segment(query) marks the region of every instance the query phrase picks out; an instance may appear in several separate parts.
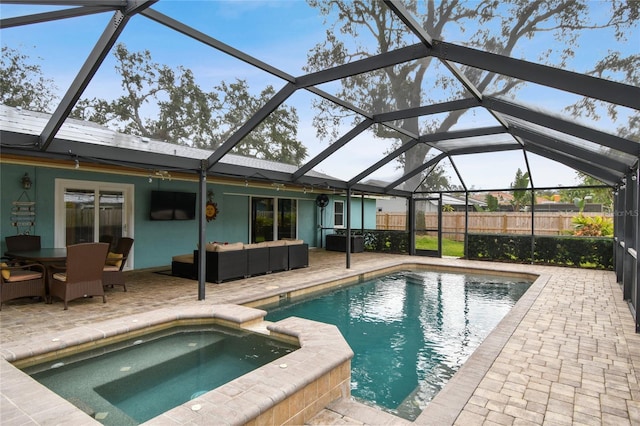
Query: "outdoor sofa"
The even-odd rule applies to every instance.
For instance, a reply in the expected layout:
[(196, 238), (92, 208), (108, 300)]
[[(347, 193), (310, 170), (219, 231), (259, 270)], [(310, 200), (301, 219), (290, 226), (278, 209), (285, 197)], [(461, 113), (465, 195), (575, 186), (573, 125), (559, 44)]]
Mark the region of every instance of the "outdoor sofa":
[[(227, 280), (247, 277), (257, 275), (300, 268), (308, 266), (308, 245), (301, 240), (279, 240), (252, 244), (234, 243), (227, 244), (213, 243), (208, 243), (205, 248), (206, 258), (206, 272), (205, 281), (217, 283)], [(198, 270), (199, 250), (195, 249), (193, 253), (172, 257), (172, 275), (194, 279), (198, 279)]]

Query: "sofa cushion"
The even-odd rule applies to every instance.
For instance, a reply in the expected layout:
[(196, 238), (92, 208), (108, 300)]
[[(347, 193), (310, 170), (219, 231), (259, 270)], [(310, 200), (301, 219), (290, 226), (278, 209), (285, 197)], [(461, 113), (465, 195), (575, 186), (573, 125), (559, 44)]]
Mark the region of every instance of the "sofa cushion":
[(215, 251), (222, 252), (238, 250), (243, 250), (245, 245), (241, 242), (236, 242), (238, 243), (232, 243), (228, 244), (220, 245), (217, 246)]
[(267, 241), (262, 244), (267, 247), (277, 247), (286, 245), (284, 240), (277, 240), (275, 241)]
[(303, 240), (297, 239), (284, 239), (285, 245), (296, 245), (303, 244), (304, 242)]
[(194, 263), (194, 255), (192, 254), (185, 254), (181, 255), (173, 256), (172, 259), (173, 262), (186, 263)]

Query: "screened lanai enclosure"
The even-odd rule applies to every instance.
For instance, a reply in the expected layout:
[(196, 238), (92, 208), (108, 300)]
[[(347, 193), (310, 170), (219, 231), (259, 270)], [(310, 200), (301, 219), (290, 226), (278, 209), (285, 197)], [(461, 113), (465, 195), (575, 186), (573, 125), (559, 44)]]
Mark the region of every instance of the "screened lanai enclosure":
[[(347, 196), (347, 212), (353, 196), (391, 196), (407, 200), (409, 216), (423, 199), (442, 200), (443, 194), (456, 194), (467, 201), (475, 193), (514, 189), (514, 177), (522, 176), (532, 211), (536, 194), (556, 188), (603, 187), (613, 190), (614, 251), (615, 271), (634, 315), (640, 301), (638, 286), (638, 161), (640, 154), (640, 2), (423, 1), (286, 1), (58, 0), (47, 1), (1, 1), (2, 79), (1, 154), (25, 159), (108, 164), (138, 170), (192, 173), (199, 177), (200, 199), (204, 206), (207, 177), (222, 177)], [(122, 136), (100, 138), (100, 128), (88, 135), (74, 120), (112, 128)], [(158, 141), (174, 144), (176, 149), (157, 151)]]

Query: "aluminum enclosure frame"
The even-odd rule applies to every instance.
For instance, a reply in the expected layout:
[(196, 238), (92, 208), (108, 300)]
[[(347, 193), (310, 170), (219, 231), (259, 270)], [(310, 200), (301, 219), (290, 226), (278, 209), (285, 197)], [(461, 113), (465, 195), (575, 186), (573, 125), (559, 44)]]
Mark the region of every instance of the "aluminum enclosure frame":
[[(455, 155), (521, 149), (528, 167), (527, 153), (533, 153), (553, 160), (600, 180), (615, 189), (615, 205), (624, 215), (614, 216), (616, 235), (616, 275), (622, 280), (625, 296), (629, 298), (640, 331), (637, 312), (640, 302), (640, 290), (638, 282), (638, 164), (640, 157), (640, 142), (582, 126), (564, 119), (550, 116), (519, 104), (489, 96), (473, 85), (457, 67), (463, 65), (640, 111), (640, 88), (603, 79), (487, 52), (435, 39), (415, 20), (399, 0), (385, 0), (386, 5), (418, 37), (419, 43), (376, 55), (370, 58), (299, 76), (293, 76), (153, 9), (156, 0), (3, 0), (3, 3), (72, 6), (66, 9), (20, 17), (0, 19), (0, 29), (9, 28), (102, 13), (113, 13), (111, 19), (39, 135), (0, 126), (2, 153), (26, 157), (67, 159), (80, 156), (84, 161), (107, 162), (133, 168), (155, 168), (177, 170), (196, 175), (202, 188), (208, 176), (260, 180), (344, 191), (350, 201), (352, 192), (399, 196), (411, 199), (416, 188), (404, 188), (407, 181), (448, 158), (455, 165)], [(205, 158), (182, 157), (165, 153), (136, 151), (121, 147), (93, 144), (59, 135), (70, 113), (132, 17), (137, 15), (152, 20), (174, 31), (281, 79), (284, 85), (270, 100), (214, 151)], [(222, 159), (272, 112), (298, 90), (308, 91), (362, 116), (363, 121), (325, 150), (293, 172), (226, 163)], [(459, 83), (469, 91), (471, 97), (400, 111), (372, 114), (322, 90), (318, 85), (405, 62), (425, 58), (438, 59)], [(355, 171), (352, 178), (344, 180), (311, 174), (314, 167), (347, 145), (359, 134), (374, 124), (385, 126), (405, 136), (408, 140), (365, 170)], [(396, 120), (481, 107), (496, 119), (499, 127), (435, 134), (416, 134), (395, 125)], [(406, 153), (419, 144), (425, 144), (441, 152), (393, 182), (378, 185), (364, 180), (377, 170)], [(509, 144), (475, 144), (462, 148), (446, 150), (437, 142), (502, 133), (514, 141)], [(576, 145), (572, 138), (578, 138), (601, 147), (598, 151), (588, 150)], [(549, 130), (554, 136), (517, 125), (516, 120)], [(532, 174), (531, 190), (536, 190)], [(460, 178), (465, 189), (469, 185)]]

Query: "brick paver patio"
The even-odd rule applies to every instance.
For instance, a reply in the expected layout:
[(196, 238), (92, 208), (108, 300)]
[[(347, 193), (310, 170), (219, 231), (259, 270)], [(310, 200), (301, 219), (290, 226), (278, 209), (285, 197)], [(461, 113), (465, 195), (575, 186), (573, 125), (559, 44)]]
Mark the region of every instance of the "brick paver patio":
[[(0, 353), (6, 354), (8, 349), (20, 342), (50, 339), (56, 332), (105, 320), (129, 316), (169, 306), (200, 306), (204, 304), (236, 303), (241, 304), (298, 288), (406, 263), (411, 263), (539, 274), (540, 278), (532, 288), (414, 423), (440, 425), (593, 424), (640, 425), (640, 390), (637, 373), (640, 366), (640, 336), (636, 334), (632, 315), (612, 272), (552, 267), (361, 253), (352, 255), (351, 269), (346, 269), (344, 254), (311, 249), (309, 268), (261, 276), (219, 284), (206, 284), (206, 301), (197, 301), (197, 282), (168, 276), (163, 270), (128, 272), (126, 293), (119, 288), (107, 291), (108, 303), (104, 304), (97, 298), (71, 302), (67, 312), (59, 301), (49, 305), (28, 300), (13, 301), (3, 305), (0, 315)], [(352, 401), (339, 400), (318, 414), (309, 424), (408, 424), (412, 423)], [(0, 385), (0, 421), (1, 425), (46, 424), (30, 418), (18, 401), (25, 397), (6, 387), (4, 379)]]

